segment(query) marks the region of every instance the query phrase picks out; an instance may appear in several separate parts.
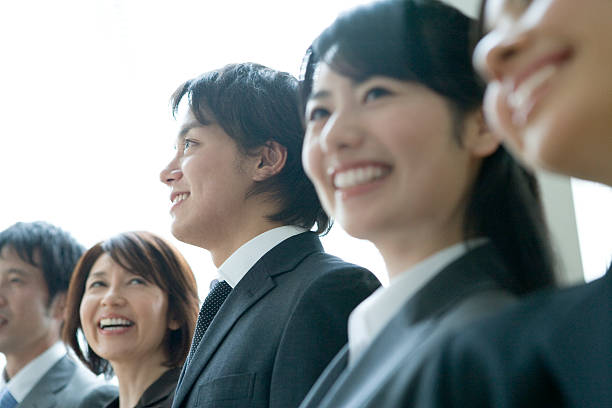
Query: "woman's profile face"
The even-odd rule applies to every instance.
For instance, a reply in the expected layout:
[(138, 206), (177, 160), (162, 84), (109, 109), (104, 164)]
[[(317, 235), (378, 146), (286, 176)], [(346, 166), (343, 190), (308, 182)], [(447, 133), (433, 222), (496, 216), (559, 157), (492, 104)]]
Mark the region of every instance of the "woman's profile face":
[(612, 124), (612, 48), (609, 43), (612, 36), (612, 2), (608, 0), (586, 0), (579, 2), (572, 0), (487, 0), (484, 13), (484, 26), (487, 33), (477, 45), (474, 55), (475, 66), (488, 81), (485, 103), (485, 112), (488, 120), (494, 129), (527, 163), (570, 175), (597, 180), (602, 176), (602, 166), (608, 166), (612, 145), (610, 131)]
[(376, 76), (359, 83), (334, 71), (322, 62), (315, 73), (312, 92), (306, 104), (306, 133), (303, 150), (303, 161), (306, 172), (314, 184), (325, 209), (351, 236), (372, 240), (375, 244), (407, 232), (430, 235), (462, 221), (462, 206), (467, 190), (475, 175), (477, 165), (469, 150), (460, 146), (453, 136), (453, 123), (447, 100), (420, 84), (380, 76)]
[(179, 326), (167, 320), (168, 307), (167, 294), (152, 282), (123, 268), (112, 259), (109, 254), (103, 253), (94, 264), (85, 283), (85, 289), (80, 306), (80, 318), (83, 331), (89, 345), (99, 356), (113, 363), (133, 361), (137, 364), (142, 358), (162, 360), (166, 358), (163, 340), (168, 329), (175, 329)]

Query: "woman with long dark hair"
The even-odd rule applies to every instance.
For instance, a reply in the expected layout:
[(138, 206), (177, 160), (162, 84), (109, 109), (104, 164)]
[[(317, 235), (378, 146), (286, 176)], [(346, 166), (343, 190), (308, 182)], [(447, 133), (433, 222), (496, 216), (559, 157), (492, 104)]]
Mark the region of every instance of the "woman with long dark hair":
[[(612, 186), (612, 48), (609, 43), (612, 36), (612, 2), (605, 0), (544, 0), (522, 1), (487, 0), (483, 2), (481, 15), (482, 37), (474, 52), (474, 64), (488, 83), (485, 104), (488, 122), (512, 152), (528, 165)], [(428, 407), (612, 407), (612, 273), (609, 268), (604, 277), (575, 287), (538, 294), (498, 316), (478, 323), (448, 339), (437, 355), (428, 362), (419, 386), (415, 386), (409, 406)]]
[(553, 284), (553, 267), (535, 179), (514, 160), (485, 126), (480, 109), (484, 88), (472, 67), (468, 52), (472, 21), (455, 9), (436, 1), (392, 1), (375, 2), (341, 15), (310, 47), (304, 67), (302, 90), (306, 130), (302, 161), (327, 212), (352, 236), (371, 241), (383, 255), (390, 283), (359, 305), (349, 319), (349, 343), (315, 385), (303, 403), (303, 407), (394, 406), (390, 400), (382, 406), (379, 399), (387, 395), (391, 379), (425, 356), (446, 331), (508, 306), (518, 297)]

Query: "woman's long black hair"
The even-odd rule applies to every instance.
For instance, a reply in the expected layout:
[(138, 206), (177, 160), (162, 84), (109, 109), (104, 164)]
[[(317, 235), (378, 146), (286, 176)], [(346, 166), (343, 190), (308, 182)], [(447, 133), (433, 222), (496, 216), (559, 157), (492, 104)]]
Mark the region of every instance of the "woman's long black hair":
[[(359, 82), (376, 75), (421, 83), (445, 98), (449, 103), (453, 115), (456, 141), (460, 146), (463, 127), (463, 117), (481, 107), (485, 86), (474, 71), (471, 62), (471, 45), (476, 23), (457, 10), (436, 0), (385, 0), (354, 9), (342, 15), (316, 39), (306, 53), (302, 67), (300, 95), (303, 108), (310, 94), (317, 64), (322, 60), (334, 70)], [(513, 275), (498, 277), (502, 284), (519, 295), (554, 285), (554, 263), (541, 203), (537, 181), (532, 173), (520, 166), (502, 145), (493, 154), (484, 159), (472, 189), (465, 215), (464, 238), (488, 237), (500, 253)]]

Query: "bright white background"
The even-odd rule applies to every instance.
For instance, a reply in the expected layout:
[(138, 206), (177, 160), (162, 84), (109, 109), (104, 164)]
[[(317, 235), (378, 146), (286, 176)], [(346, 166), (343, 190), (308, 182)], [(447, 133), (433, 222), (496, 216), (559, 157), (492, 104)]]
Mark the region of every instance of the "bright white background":
[[(158, 181), (158, 174), (172, 154), (172, 144), (176, 129), (168, 108), (168, 97), (182, 81), (230, 62), (254, 61), (297, 75), (303, 53), (315, 36), (343, 10), (362, 1), (350, 0), (263, 0), (259, 1), (149, 0), (21, 0), (1, 2), (0, 9), (0, 164), (1, 187), (0, 230), (18, 221), (45, 220), (65, 228), (87, 246), (118, 232), (137, 229), (150, 230), (170, 239), (185, 253), (197, 276), (202, 297), (215, 270), (206, 251), (177, 242), (169, 233), (168, 190)], [(612, 191), (590, 183), (578, 182), (574, 184), (581, 250), (586, 279), (592, 279), (602, 274), (612, 254), (611, 229)], [(349, 238), (337, 224), (323, 242), (329, 252), (369, 268), (383, 280), (384, 264), (370, 243)], [(473, 0), (456, 0), (470, 8), (477, 3)]]

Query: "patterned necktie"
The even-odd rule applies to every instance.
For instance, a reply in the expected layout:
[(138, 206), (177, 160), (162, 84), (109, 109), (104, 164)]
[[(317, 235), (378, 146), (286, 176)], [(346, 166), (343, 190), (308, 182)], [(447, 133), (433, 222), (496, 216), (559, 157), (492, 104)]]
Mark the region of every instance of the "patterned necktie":
[(13, 396), (6, 387), (0, 394), (0, 408), (12, 408), (16, 407), (18, 403), (17, 402)]
[(191, 347), (187, 360), (187, 364), (189, 364), (205, 332), (232, 289), (230, 285), (225, 281), (212, 280), (211, 289), (204, 301), (200, 310)]

